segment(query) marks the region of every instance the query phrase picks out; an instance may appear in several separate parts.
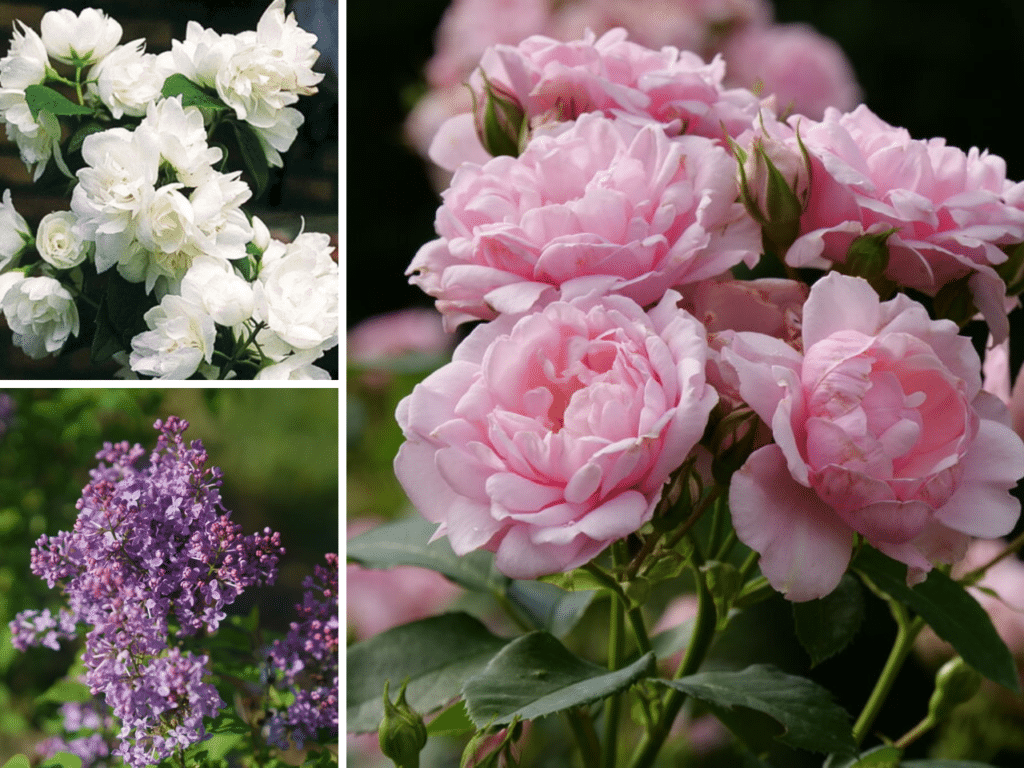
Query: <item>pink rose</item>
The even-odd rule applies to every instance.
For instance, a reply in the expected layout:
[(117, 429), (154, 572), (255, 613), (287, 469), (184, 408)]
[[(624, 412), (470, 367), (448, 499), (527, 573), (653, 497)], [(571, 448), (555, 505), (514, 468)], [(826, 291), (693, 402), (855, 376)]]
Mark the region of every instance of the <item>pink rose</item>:
[(888, 555), (909, 565), (915, 577), (930, 569), (932, 561), (951, 562), (963, 556), (970, 535), (989, 538), (1008, 534), (1019, 516), (1020, 505), (1008, 492), (1024, 474), (1024, 444), (1005, 423), (1005, 406), (981, 389), (980, 361), (968, 338), (958, 335), (954, 322), (929, 319), (925, 308), (903, 295), (882, 303), (866, 280), (831, 273), (813, 285), (803, 313), (803, 354), (773, 337), (757, 334), (736, 334), (746, 344), (722, 350), (722, 359), (736, 371), (741, 396), (772, 429), (775, 443), (756, 450), (731, 480), (730, 505), (738, 538), (761, 554), (761, 570), (775, 588), (797, 602), (831, 593), (848, 565), (855, 531)]
[(755, 263), (761, 250), (758, 229), (736, 200), (735, 160), (711, 140), (697, 136), (667, 137), (656, 123), (638, 125), (589, 113), (556, 136), (535, 136), (520, 157), (500, 156), (480, 165), (466, 163), (457, 171), (434, 223), (440, 237), (422, 246), (409, 267), (410, 281), (435, 298), (449, 329), (471, 319), (493, 319), (498, 313), (527, 311), (548, 290), (585, 277), (591, 287), (624, 294), (643, 306), (658, 301), (668, 288), (718, 275), (739, 262)]
[[(759, 99), (747, 89), (722, 87), (726, 64), (718, 56), (708, 64), (697, 54), (668, 46), (656, 51), (627, 40), (626, 30), (616, 27), (598, 38), (589, 30), (582, 40), (564, 42), (540, 35), (530, 36), (516, 46), (498, 45), (488, 49), (468, 81), (480, 109), (485, 102), (485, 77), (495, 90), (520, 106), (533, 129), (547, 124), (574, 120), (586, 113), (600, 112), (608, 116), (629, 115), (659, 122), (667, 132), (709, 137), (724, 142), (723, 127), (732, 136), (748, 127), (759, 109)], [(466, 134), (467, 123), (456, 119), (441, 126), (434, 141), (438, 143), (458, 146), (472, 143)], [(435, 162), (443, 158), (451, 171), (458, 158), (432, 153)]]
[(722, 52), (728, 66), (727, 83), (753, 89), (758, 82), (763, 85), (762, 96), (774, 94), (780, 109), (820, 120), (828, 106), (844, 111), (851, 110), (860, 102), (862, 95), (850, 62), (838, 43), (805, 24), (773, 24), (765, 26), (748, 26), (725, 41)]
[(497, 569), (514, 578), (527, 578), (569, 570), (588, 562), (612, 542), (634, 532), (650, 519), (670, 473), (679, 467), (700, 438), (717, 397), (704, 378), (706, 347), (703, 327), (677, 306), (678, 294), (670, 291), (648, 314), (628, 298), (585, 296), (551, 303), (534, 313), (521, 316), (506, 315), (476, 328), (455, 351), (453, 361), (424, 380), (398, 407), (397, 417), (406, 438), (395, 460), (395, 472), (414, 506), (446, 536), (458, 555), (480, 548), (495, 552)]
[[(349, 562), (346, 573), (346, 607), (348, 628), (357, 640), (365, 639), (397, 626), (436, 614), (459, 594), (460, 588), (436, 572), (413, 566), (398, 566), (385, 570), (364, 568)], [(374, 520), (361, 519), (348, 522), (346, 538), (350, 538), (376, 525)]]
[[(1007, 259), (1000, 246), (1024, 241), (1024, 211), (1006, 202), (1016, 188), (1006, 180), (1004, 160), (973, 148), (967, 153), (946, 145), (944, 139), (913, 140), (904, 129), (891, 127), (862, 105), (846, 115), (829, 108), (820, 124), (794, 115), (789, 122), (798, 129), (812, 160), (812, 192), (800, 224), (800, 234), (785, 256), (790, 266), (828, 269), (834, 262), (845, 263), (851, 242), (865, 233), (879, 234), (895, 229), (886, 242), (889, 258), (884, 274), (900, 286), (913, 288), (933, 296), (949, 282), (966, 277), (975, 301), (998, 343), (1009, 333), (1004, 304), (1005, 286), (993, 268)], [(779, 132), (795, 149), (796, 140), (791, 127), (779, 124)]]

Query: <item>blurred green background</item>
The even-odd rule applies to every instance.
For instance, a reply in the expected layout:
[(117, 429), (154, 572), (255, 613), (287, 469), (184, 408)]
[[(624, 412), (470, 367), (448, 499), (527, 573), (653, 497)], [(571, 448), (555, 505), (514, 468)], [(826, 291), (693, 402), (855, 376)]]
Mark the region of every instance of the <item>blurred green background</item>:
[(9, 398), (14, 406), (13, 420), (0, 433), (0, 759), (32, 742), (33, 699), (66, 671), (73, 654), (71, 650), (30, 649), (25, 655), (11, 648), (8, 623), (19, 610), (59, 606), (61, 595), (29, 572), (29, 551), (40, 535), (70, 529), (76, 516), (75, 503), (104, 441), (135, 441), (150, 449), (155, 441), (154, 420), (174, 414), (191, 422), (186, 438), (203, 440), (213, 465), (223, 468), (223, 503), (246, 533), (268, 526), (280, 532), (286, 554), (281, 560), (277, 584), (245, 592), (228, 612), (244, 614), (258, 604), (263, 627), (271, 633), (286, 631), (302, 594), (302, 581), (327, 552), (338, 552), (338, 394), (336, 389), (14, 389), (0, 390), (0, 399)]

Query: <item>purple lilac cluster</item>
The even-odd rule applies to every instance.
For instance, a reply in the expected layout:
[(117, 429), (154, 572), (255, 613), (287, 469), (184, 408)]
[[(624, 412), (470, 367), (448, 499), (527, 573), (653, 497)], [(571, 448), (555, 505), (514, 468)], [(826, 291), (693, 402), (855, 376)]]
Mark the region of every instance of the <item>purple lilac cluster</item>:
[[(279, 557), (284, 553), (278, 534), (269, 529), (245, 537), (221, 505), (221, 470), (206, 467), (208, 456), (199, 440), (186, 444), (182, 436), (189, 423), (174, 416), (154, 424), (160, 434), (152, 454), (126, 442), (105, 445), (77, 504), (79, 514), (72, 531), (41, 537), (32, 551), (31, 569), (51, 587), (61, 584), (73, 620), (88, 627), (83, 655), (87, 683), (95, 694), (102, 694), (121, 724), (119, 754), (130, 767), (150, 765), (206, 737), (203, 718), (215, 716), (223, 704), (214, 686), (203, 679), (210, 660), (170, 644), (169, 637), (215, 631), (225, 616), (224, 610), (248, 587), (274, 581)], [(22, 645), (34, 636), (22, 628), (39, 622), (42, 612), (21, 612), (11, 626)]]
[(295, 606), (300, 620), (292, 623), (285, 639), (275, 641), (269, 653), (270, 667), (294, 694), (294, 701), (285, 712), (274, 713), (267, 722), (268, 741), (284, 748), (288, 747), (288, 735), (300, 750), (305, 743), (316, 740), (321, 731), (327, 731), (336, 739), (338, 734), (339, 648), (338, 582), (339, 567), (337, 554), (328, 553), (326, 557), (327, 566), (316, 566), (314, 576), (307, 577), (303, 584), (305, 592), (302, 603)]

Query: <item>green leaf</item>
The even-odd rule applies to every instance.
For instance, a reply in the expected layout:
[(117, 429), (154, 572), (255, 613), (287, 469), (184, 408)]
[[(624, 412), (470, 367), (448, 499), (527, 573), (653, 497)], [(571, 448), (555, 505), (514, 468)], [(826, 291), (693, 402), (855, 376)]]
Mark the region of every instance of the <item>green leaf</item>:
[(181, 94), (183, 107), (193, 106), (221, 110), (230, 109), (219, 97), (209, 93), (180, 73), (176, 73), (167, 78), (161, 90), (161, 95), (166, 98), (172, 98)]
[(427, 729), (429, 736), (436, 736), (459, 737), (475, 731), (476, 727), (469, 718), (464, 701), (460, 700), (444, 711), (428, 725)]
[(261, 197), (269, 182), (269, 165), (260, 140), (252, 127), (245, 123), (233, 120), (230, 124), (232, 125), (242, 158), (242, 162), (256, 185), (255, 199)]
[(906, 566), (869, 547), (864, 547), (854, 562), (854, 568), (884, 592), (922, 616), (938, 636), (950, 643), (964, 660), (987, 678), (1015, 692), (1020, 692), (1019, 681), (1011, 652), (997, 633), (989, 616), (977, 601), (965, 588), (937, 569), (931, 570), (925, 581), (911, 588), (906, 585)]
[(409, 678), (406, 697), (409, 704), (420, 713), (427, 713), (458, 697), (465, 681), (480, 671), (507, 642), (489, 632), (478, 620), (464, 613), (451, 613), (400, 626), (349, 647), (347, 653), (347, 726), (350, 733), (376, 731), (383, 716), (382, 696), (386, 680), (396, 690)]
[(768, 715), (783, 726), (784, 731), (778, 738), (792, 747), (818, 752), (852, 753), (856, 749), (847, 712), (833, 701), (827, 690), (808, 679), (787, 674), (769, 665), (753, 665), (741, 671), (724, 671), (699, 673), (676, 680), (657, 680), (662, 684), (684, 692), (708, 704), (724, 708), (743, 707)]
[(52, 757), (41, 763), (39, 768), (54, 768), (58, 767), (65, 768), (82, 768), (83, 762), (81, 758), (71, 753), (61, 751), (54, 754)]
[(107, 274), (106, 292), (101, 298), (96, 320), (97, 330), (93, 340), (90, 359), (94, 364), (103, 363), (119, 350), (131, 350), (131, 338), (148, 329), (143, 317), (146, 311), (157, 304), (155, 296), (146, 293), (144, 283), (130, 283), (113, 269)]
[(92, 114), (93, 110), (87, 107), (77, 104), (55, 90), (46, 86), (32, 83), (25, 88), (25, 98), (34, 120), (38, 120), (38, 113), (44, 110), (59, 116), (67, 116), (81, 114)]
[(922, 759), (900, 762), (900, 768), (993, 768), (990, 764), (973, 761), (942, 759)]
[(597, 591), (585, 591), (569, 592), (549, 583), (515, 580), (509, 585), (507, 593), (509, 600), (523, 611), (537, 629), (547, 630), (557, 637), (563, 637), (571, 631), (597, 595)]
[(85, 123), (78, 128), (69, 138), (67, 148), (68, 153), (72, 153), (80, 150), (85, 140), (89, 135), (107, 130), (107, 126), (93, 120)]
[(30, 768), (30, 763), (27, 757), (19, 754), (14, 756), (3, 765), (2, 768)]
[(38, 697), (37, 702), (55, 702), (59, 703), (76, 702), (88, 702), (94, 698), (88, 686), (80, 682), (67, 679), (62, 679), (57, 681)]
[(792, 604), (797, 638), (809, 655), (813, 667), (844, 649), (857, 632), (864, 618), (865, 612), (863, 593), (860, 583), (849, 574), (845, 574), (835, 590), (824, 598)]
[(381, 569), (402, 565), (411, 565), (430, 569), (440, 573), (452, 581), (472, 591), (505, 594), (509, 580), (493, 571), (493, 554), (483, 551), (476, 551), (461, 557), (455, 554), (446, 538), (428, 543), (437, 526), (421, 518), (410, 518), (379, 526), (347, 541), (346, 558), (365, 567)]
[(825, 763), (823, 768), (898, 768), (902, 754), (902, 750), (892, 746), (880, 745), (858, 755), (848, 756), (841, 756), (833, 755)]
[(655, 659), (653, 652), (646, 654), (629, 666), (610, 673), (603, 667), (573, 655), (552, 634), (537, 631), (513, 640), (491, 660), (483, 671), (466, 682), (463, 692), (470, 718), (479, 728), (487, 724), (507, 724), (517, 717), (523, 720), (530, 720), (595, 701), (622, 690), (654, 673)]

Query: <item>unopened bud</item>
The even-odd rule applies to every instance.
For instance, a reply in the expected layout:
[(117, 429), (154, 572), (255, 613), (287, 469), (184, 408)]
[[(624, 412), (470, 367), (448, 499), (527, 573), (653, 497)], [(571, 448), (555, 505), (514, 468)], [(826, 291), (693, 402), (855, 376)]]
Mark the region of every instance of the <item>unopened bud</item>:
[(480, 73), (484, 83), (483, 94), (473, 93), (474, 109), (474, 122), (477, 134), (483, 147), (493, 156), (508, 155), (516, 157), (520, 154), (525, 146), (528, 133), (528, 119), (523, 108), (512, 94), (507, 93), (490, 81), (481, 68)]
[(966, 663), (960, 656), (945, 663), (936, 674), (935, 689), (930, 699), (928, 709), (928, 717), (935, 722), (943, 721), (956, 706), (967, 701), (975, 695), (980, 687), (982, 678), (980, 674)]
[(254, 233), (253, 235), (252, 244), (262, 252), (269, 246), (271, 238), (269, 230), (264, 222), (258, 216), (253, 216), (251, 224)]
[(863, 278), (871, 282), (882, 277), (889, 265), (889, 253), (887, 242), (889, 236), (895, 232), (895, 227), (881, 232), (864, 234), (854, 239), (847, 250), (843, 271), (847, 274)]
[(391, 703), (389, 695), (389, 681), (386, 681), (384, 691), (384, 716), (378, 733), (379, 743), (382, 753), (393, 761), (398, 768), (419, 768), (419, 754), (426, 744), (428, 737), (427, 730), (422, 718), (406, 701), (405, 694), (408, 681), (403, 684), (395, 703)]
[(801, 143), (799, 150), (765, 134), (754, 137), (749, 152), (738, 153), (739, 165), (740, 197), (751, 216), (760, 224), (766, 245), (779, 255), (783, 255), (799, 234), (800, 217), (806, 207), (810, 189), (810, 164), (808, 156)]

